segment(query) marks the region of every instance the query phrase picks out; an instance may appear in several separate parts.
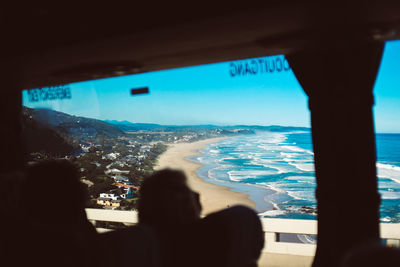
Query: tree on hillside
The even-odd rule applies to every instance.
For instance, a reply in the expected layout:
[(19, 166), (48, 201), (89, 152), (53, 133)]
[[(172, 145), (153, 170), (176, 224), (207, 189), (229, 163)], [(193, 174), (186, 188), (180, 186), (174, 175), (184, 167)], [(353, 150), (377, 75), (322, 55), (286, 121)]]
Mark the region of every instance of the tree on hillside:
[(128, 148), (127, 149), (126, 145), (120, 143), (118, 144), (114, 147), (114, 151), (118, 153), (123, 157), (124, 157), (130, 154)]
[(136, 202), (137, 203), (136, 199), (129, 200), (123, 199), (122, 199), (120, 204), (121, 204), (122, 207), (126, 210), (137, 210), (137, 206)]
[(114, 185), (114, 181), (112, 178), (106, 177), (97, 177), (93, 185), (88, 188), (89, 194), (91, 198), (96, 198), (98, 197), (100, 193), (104, 193), (110, 191), (108, 190), (116, 189), (118, 188)]
[(140, 171), (136, 168), (132, 168), (129, 173), (129, 179), (133, 184), (133, 185), (137, 186), (141, 186), (142, 183), (144, 179), (146, 174), (142, 171)]

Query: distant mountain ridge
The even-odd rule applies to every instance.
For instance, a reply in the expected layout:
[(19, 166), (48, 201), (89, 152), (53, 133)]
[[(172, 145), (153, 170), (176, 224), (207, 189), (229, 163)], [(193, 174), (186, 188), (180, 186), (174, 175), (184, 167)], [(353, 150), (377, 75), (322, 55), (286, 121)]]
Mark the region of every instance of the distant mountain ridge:
[(208, 124), (202, 125), (163, 125), (152, 123), (133, 123), (128, 121), (106, 120), (105, 121), (89, 118), (71, 115), (61, 112), (45, 109), (35, 109), (23, 107), (22, 118), (23, 130), (27, 145), (27, 150), (31, 152), (41, 151), (55, 155), (68, 155), (80, 151), (80, 144), (85, 141), (92, 142), (94, 138), (102, 137), (111, 138), (116, 138), (121, 136), (125, 136), (127, 132), (147, 131), (160, 132), (172, 132), (180, 134), (186, 134), (186, 132), (208, 132), (212, 135), (221, 135), (253, 134), (257, 131), (288, 132), (293, 131), (310, 131), (310, 128), (273, 125), (269, 126), (251, 125), (243, 125), (221, 126)]
[(125, 121), (109, 120), (104, 120), (104, 122), (108, 123), (123, 131), (129, 131), (148, 130), (152, 130), (160, 128), (164, 127), (163, 126), (158, 124), (146, 123), (134, 123), (124, 120)]
[(34, 109), (23, 106), (23, 114), (36, 121), (37, 125), (41, 128), (48, 128), (54, 131), (59, 135), (67, 139), (74, 138), (84, 140), (87, 138), (94, 138), (101, 136), (112, 138), (125, 135), (127, 132), (144, 131), (167, 132), (201, 131), (216, 130), (226, 130), (221, 132), (222, 134), (239, 129), (253, 131), (268, 131), (277, 132), (300, 131), (310, 131), (310, 128), (304, 127), (281, 126), (277, 125), (266, 126), (254, 125), (234, 125), (222, 126), (209, 124), (199, 125), (163, 125), (152, 123), (133, 123), (126, 120), (122, 121), (112, 120), (101, 120), (77, 116), (71, 115), (65, 113), (47, 109)]
[(125, 121), (109, 120), (104, 121), (113, 125), (121, 130), (126, 132), (135, 131), (176, 131), (199, 130), (222, 129), (230, 130), (235, 129), (262, 130), (265, 131), (277, 132), (300, 131), (311, 131), (311, 129), (307, 127), (285, 126), (273, 125), (269, 126), (251, 125), (239, 125), (221, 126), (209, 124), (201, 125), (163, 125), (151, 123), (134, 123), (124, 120)]

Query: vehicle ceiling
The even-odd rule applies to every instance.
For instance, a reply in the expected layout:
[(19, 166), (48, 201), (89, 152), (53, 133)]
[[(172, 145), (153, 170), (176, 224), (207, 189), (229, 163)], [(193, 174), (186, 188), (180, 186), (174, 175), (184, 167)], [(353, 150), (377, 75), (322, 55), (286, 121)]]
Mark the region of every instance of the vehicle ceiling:
[(209, 4), (201, 1), (194, 3), (189, 1), (185, 4), (165, 3), (137, 3), (126, 6), (115, 4), (104, 5), (99, 2), (94, 5), (84, 4), (73, 6), (67, 2), (54, 1), (52, 5), (27, 4), (23, 7), (10, 5), (2, 10), (1, 23), (3, 46), (1, 50), (4, 68), (10, 68), (17, 73), (20, 81), (19, 88), (31, 88), (136, 73), (210, 63), (293, 52), (297, 49), (316, 47), (327, 47), (337, 44), (344, 44), (350, 40), (362, 41), (395, 39), (400, 37), (400, 3), (389, 1), (353, 1), (349, 3), (342, 1), (265, 1), (261, 4), (243, 1), (239, 4), (229, 2)]

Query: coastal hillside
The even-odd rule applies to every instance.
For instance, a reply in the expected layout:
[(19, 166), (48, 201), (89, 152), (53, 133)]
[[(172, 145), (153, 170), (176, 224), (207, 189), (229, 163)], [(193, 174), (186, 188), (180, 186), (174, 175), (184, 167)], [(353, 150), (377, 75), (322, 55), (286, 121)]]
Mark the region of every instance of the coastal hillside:
[(61, 135), (56, 131), (48, 127), (44, 127), (35, 119), (31, 115), (30, 117), (25, 111), (22, 115), (22, 135), (24, 138), (25, 148), (28, 155), (39, 152), (45, 155), (56, 157), (61, 157), (66, 156), (72, 154), (80, 148), (74, 145), (71, 138), (66, 138)]
[(81, 140), (90, 139), (102, 136), (109, 138), (115, 138), (124, 135), (123, 131), (117, 128), (112, 125), (100, 120), (82, 117), (75, 116), (64, 113), (46, 109), (34, 109), (23, 107), (23, 114), (29, 118), (35, 120), (40, 128), (47, 128), (52, 130), (67, 139), (70, 137)]

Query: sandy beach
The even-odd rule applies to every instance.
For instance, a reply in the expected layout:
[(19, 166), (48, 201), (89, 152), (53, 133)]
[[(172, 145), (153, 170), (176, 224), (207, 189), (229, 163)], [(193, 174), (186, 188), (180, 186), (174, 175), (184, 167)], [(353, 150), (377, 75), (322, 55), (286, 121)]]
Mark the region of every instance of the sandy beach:
[(249, 199), (247, 194), (230, 191), (229, 187), (217, 185), (207, 182), (202, 179), (196, 174), (196, 170), (203, 166), (202, 165), (185, 159), (192, 156), (199, 155), (197, 151), (203, 148), (207, 144), (217, 142), (225, 138), (213, 138), (189, 143), (184, 143), (170, 144), (167, 151), (161, 155), (155, 168), (157, 170), (165, 168), (179, 169), (185, 172), (188, 179), (189, 186), (196, 192), (200, 193), (200, 200), (203, 207), (203, 215), (206, 215), (212, 212), (220, 210), (229, 206), (240, 204), (255, 209), (256, 205), (255, 202)]

